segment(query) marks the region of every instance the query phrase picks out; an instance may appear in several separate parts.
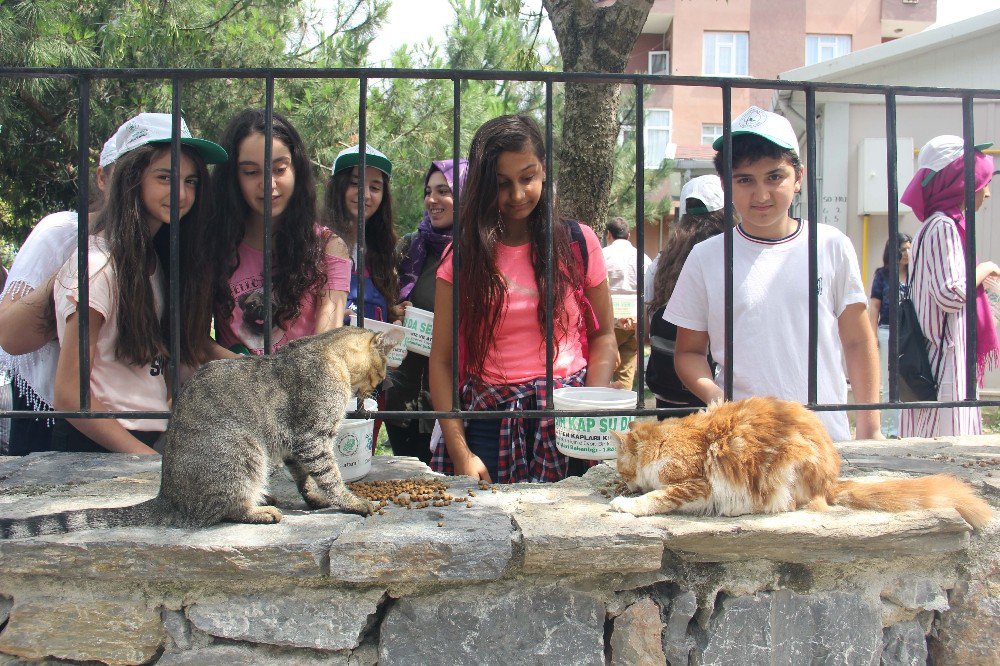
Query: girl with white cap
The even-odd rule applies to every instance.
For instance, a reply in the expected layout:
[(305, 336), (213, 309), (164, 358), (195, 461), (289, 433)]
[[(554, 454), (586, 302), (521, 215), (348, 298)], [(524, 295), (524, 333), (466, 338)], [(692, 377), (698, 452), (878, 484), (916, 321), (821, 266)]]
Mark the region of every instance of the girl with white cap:
[(678, 219), (671, 227), (666, 245), (647, 271), (644, 291), (648, 299), (646, 306), (650, 321), (651, 354), (646, 371), (646, 382), (655, 395), (657, 407), (704, 407), (705, 403), (687, 388), (678, 377), (674, 367), (674, 348), (678, 327), (663, 318), (664, 309), (672, 294), (687, 256), (696, 244), (724, 231), (724, 196), (719, 176), (713, 174), (692, 178), (681, 189)]
[[(182, 120), (177, 211), (171, 207), (172, 163), (171, 149), (172, 121), (170, 114), (141, 114), (126, 123), (117, 139), (115, 166), (104, 207), (92, 220), (89, 248), (89, 308), (80, 312), (77, 257), (72, 255), (56, 276), (53, 289), (60, 350), (56, 373), (54, 405), (57, 410), (80, 409), (79, 317), (87, 317), (89, 325), (90, 391), (92, 411), (165, 411), (169, 409), (166, 369), (169, 327), (163, 325), (166, 303), (166, 274), (155, 250), (154, 235), (171, 222), (172, 212), (177, 214), (181, 239), (180, 274), (183, 309), (180, 325), (180, 362), (195, 367), (213, 356), (208, 334), (211, 314), (209, 295), (202, 287), (207, 268), (206, 163), (224, 162), (227, 153), (215, 143), (192, 137)], [(54, 450), (154, 454), (152, 445), (167, 427), (166, 418), (124, 418), (109, 419), (72, 419), (57, 422), (51, 439)]]
[[(348, 308), (358, 308), (359, 282), (364, 280), (364, 317), (386, 322), (401, 320), (406, 303), (398, 303), (399, 282), (395, 264), (395, 252), (398, 240), (394, 225), (390, 179), (393, 165), (384, 154), (370, 146), (366, 146), (364, 183), (360, 176), (360, 145), (355, 145), (341, 151), (335, 160), (327, 183), (324, 204), (326, 220), (331, 229), (345, 241), (354, 260), (351, 269), (350, 291), (347, 298)], [(358, 226), (359, 210), (363, 205), (365, 250), (364, 259), (364, 277), (358, 275)]]
[[(938, 371), (938, 401), (953, 401), (966, 399), (966, 314), (965, 193), (964, 142), (960, 136), (942, 135), (931, 140), (921, 148), (916, 172), (900, 199), (923, 223), (914, 238), (911, 250), (910, 296), (924, 336), (928, 340), (930, 367)], [(903, 410), (899, 434), (904, 437), (928, 437), (982, 434), (981, 414), (978, 407)], [(1000, 268), (992, 261), (977, 263), (975, 274), (977, 314), (977, 378), (981, 384), (986, 367), (995, 367), (1000, 351), (1000, 343), (982, 284), (987, 277), (1000, 274)], [(974, 182), (976, 211), (990, 195), (989, 185), (994, 169), (993, 158), (981, 152), (993, 144), (987, 143), (974, 146)]]

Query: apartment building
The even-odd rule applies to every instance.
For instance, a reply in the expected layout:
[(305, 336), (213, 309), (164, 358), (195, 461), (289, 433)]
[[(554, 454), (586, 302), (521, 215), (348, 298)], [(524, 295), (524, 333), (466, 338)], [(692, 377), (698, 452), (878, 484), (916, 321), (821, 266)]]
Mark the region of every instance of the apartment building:
[[(752, 0), (656, 0), (630, 58), (628, 71), (685, 76), (719, 76), (775, 79), (779, 73), (828, 60), (921, 31), (936, 20), (936, 0)], [(658, 166), (665, 158), (675, 159), (680, 179), (670, 191), (679, 192), (679, 183), (710, 170), (711, 142), (722, 133), (722, 108), (720, 89), (663, 85), (655, 87), (645, 102), (645, 141), (647, 169)], [(773, 92), (768, 90), (733, 89), (732, 117), (752, 104), (771, 109)]]

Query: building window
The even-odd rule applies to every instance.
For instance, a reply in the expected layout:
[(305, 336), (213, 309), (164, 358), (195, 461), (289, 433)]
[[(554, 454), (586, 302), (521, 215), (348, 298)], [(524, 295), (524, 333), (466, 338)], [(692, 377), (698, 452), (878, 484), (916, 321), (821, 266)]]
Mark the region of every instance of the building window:
[(715, 32), (704, 32), (703, 69), (702, 74), (706, 76), (748, 76), (748, 33)]
[(649, 169), (656, 169), (660, 167), (667, 156), (667, 152), (671, 142), (672, 109), (648, 109), (645, 115), (645, 167)]
[[(672, 143), (672, 109), (646, 109), (644, 128), (644, 164), (647, 169), (656, 169), (661, 167), (664, 160), (668, 158), (673, 158)], [(636, 128), (629, 118), (621, 123), (617, 142), (619, 146), (634, 142), (636, 138)]]
[(851, 52), (851, 35), (806, 35), (805, 65), (812, 65), (846, 55)]
[(723, 135), (723, 124), (707, 123), (702, 123), (701, 140), (701, 145), (711, 145), (719, 137)]
[(669, 64), (669, 51), (650, 51), (648, 54), (648, 73), (655, 75), (670, 75)]

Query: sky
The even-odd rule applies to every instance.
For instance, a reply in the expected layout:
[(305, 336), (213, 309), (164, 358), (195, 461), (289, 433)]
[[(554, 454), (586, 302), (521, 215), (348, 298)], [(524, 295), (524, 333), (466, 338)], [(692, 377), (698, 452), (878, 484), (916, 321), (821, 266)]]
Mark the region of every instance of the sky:
[[(390, 9), (388, 21), (372, 48), (370, 66), (385, 66), (390, 53), (400, 45), (422, 42), (429, 37), (443, 40), (445, 27), (450, 23), (452, 11), (448, 0), (394, 0)], [(933, 27), (947, 24), (1000, 8), (1000, 0), (937, 0), (938, 21)], [(521, 4), (533, 9), (541, 5), (541, 0), (527, 0)], [(551, 36), (551, 30), (546, 23), (543, 28)]]

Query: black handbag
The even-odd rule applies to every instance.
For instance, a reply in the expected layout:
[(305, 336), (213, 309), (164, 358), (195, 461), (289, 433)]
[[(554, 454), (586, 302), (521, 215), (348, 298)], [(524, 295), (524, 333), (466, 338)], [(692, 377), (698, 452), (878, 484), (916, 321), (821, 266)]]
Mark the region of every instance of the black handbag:
[[(908, 295), (899, 301), (898, 360), (898, 370), (900, 379), (899, 390), (900, 398), (905, 402), (922, 401), (936, 401), (938, 397), (938, 379), (944, 355), (943, 351), (945, 334), (947, 327), (947, 315), (945, 315), (942, 326), (941, 341), (939, 347), (941, 351), (936, 369), (932, 371), (928, 351), (929, 342), (923, 334), (912, 299)], [(916, 272), (916, 247), (913, 253)]]

